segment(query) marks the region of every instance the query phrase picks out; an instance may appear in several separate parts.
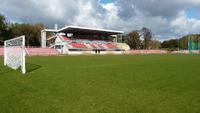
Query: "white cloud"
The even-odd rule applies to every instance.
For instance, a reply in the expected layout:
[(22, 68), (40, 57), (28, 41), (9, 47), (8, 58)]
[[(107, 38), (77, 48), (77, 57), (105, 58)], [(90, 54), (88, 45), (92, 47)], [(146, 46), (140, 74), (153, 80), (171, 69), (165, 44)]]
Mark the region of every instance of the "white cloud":
[(98, 23), (99, 19), (100, 17), (101, 19), (101, 15), (99, 14), (97, 13), (99, 12), (95, 12), (95, 10), (91, 2), (85, 2), (87, 3), (81, 2), (80, 2), (77, 4), (78, 8), (77, 8), (79, 12), (76, 16), (75, 14), (74, 17), (72, 24), (84, 26), (87, 26), (88, 25), (92, 27), (100, 27), (99, 22)]
[(92, 27), (106, 28), (110, 29), (123, 30), (127, 32), (145, 27), (150, 28), (156, 36), (159, 36), (162, 40), (166, 38), (174, 36), (181, 32), (188, 33), (200, 33), (200, 19), (196, 18), (188, 19), (186, 13), (188, 9), (194, 8), (200, 11), (200, 0), (175, 0), (171, 1), (167, 0), (117, 0), (113, 3), (101, 4), (99, 0), (42, 0), (38, 1), (34, 0), (2, 0), (0, 6), (0, 12), (6, 15), (11, 21), (18, 22), (30, 22), (28, 23), (42, 22), (50, 26), (54, 26), (56, 22), (60, 27), (66, 25), (76, 25)]
[(198, 33), (200, 33), (200, 20), (193, 18), (187, 18), (187, 16), (185, 12), (183, 11), (180, 12), (180, 17), (177, 18), (171, 22), (171, 25), (174, 30), (177, 34), (180, 34), (185, 35), (189, 33), (195, 33), (193, 34)]
[(105, 10), (106, 8), (106, 13), (105, 14), (103, 23), (106, 28), (114, 28), (118, 26), (119, 26), (119, 25), (122, 21), (118, 15), (119, 9), (114, 3), (109, 3), (107, 4), (103, 4), (102, 6)]

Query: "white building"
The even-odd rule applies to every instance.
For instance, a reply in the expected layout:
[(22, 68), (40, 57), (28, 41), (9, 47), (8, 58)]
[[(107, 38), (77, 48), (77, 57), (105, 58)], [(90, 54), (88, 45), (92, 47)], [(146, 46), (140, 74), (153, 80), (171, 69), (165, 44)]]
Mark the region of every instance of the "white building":
[[(57, 31), (57, 27), (55, 30), (47, 29), (45, 29), (41, 31), (41, 44), (43, 48), (44, 48), (48, 47), (46, 45), (47, 40), (54, 39), (55, 39), (55, 43), (50, 46), (51, 47), (53, 47), (58, 51), (63, 54), (108, 54), (106, 53), (120, 54), (124, 52), (126, 50), (130, 49), (128, 45), (127, 44), (117, 43), (117, 35), (120, 36), (124, 33), (123, 31), (119, 31), (102, 29), (98, 29), (86, 27), (71, 26), (67, 26), (58, 30)], [(54, 36), (48, 39), (46, 37), (46, 32), (53, 32), (54, 34)]]

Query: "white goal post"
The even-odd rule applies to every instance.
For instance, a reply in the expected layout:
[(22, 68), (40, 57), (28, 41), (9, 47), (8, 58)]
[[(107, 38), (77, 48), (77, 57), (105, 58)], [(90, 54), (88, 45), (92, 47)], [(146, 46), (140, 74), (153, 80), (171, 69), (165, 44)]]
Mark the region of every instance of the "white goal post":
[(4, 41), (4, 65), (16, 70), (17, 70), (20, 66), (23, 74), (27, 73), (26, 72), (25, 63), (25, 54), (26, 56), (25, 49), (25, 36), (22, 36), (8, 40)]

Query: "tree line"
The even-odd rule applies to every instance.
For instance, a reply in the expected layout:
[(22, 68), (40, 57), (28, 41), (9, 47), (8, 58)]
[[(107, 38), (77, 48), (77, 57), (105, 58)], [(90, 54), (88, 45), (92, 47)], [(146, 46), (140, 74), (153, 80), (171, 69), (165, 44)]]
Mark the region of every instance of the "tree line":
[(183, 50), (188, 49), (188, 44), (190, 37), (192, 41), (192, 42), (197, 44), (198, 46), (200, 43), (200, 34), (190, 34), (185, 36), (184, 36), (179, 39), (173, 39), (167, 40), (162, 43), (162, 48), (170, 49), (172, 50), (176, 50), (178, 49)]
[(190, 38), (195, 45), (196, 43), (196, 47), (199, 46), (200, 48), (200, 34), (189, 34), (185, 36), (181, 37), (179, 38), (181, 39), (172, 39), (166, 40), (162, 42), (158, 40), (155, 39), (152, 34), (151, 30), (147, 28), (143, 28), (140, 30), (133, 31), (129, 33), (128, 34), (123, 36), (124, 39), (123, 40), (129, 45), (131, 49), (165, 49), (173, 51), (174, 50), (179, 50), (177, 49), (183, 50), (188, 49), (188, 43)]
[(125, 42), (129, 45), (131, 49), (160, 49), (161, 47), (161, 43), (160, 41), (155, 39), (152, 34), (151, 30), (147, 28), (143, 28), (140, 30), (133, 31), (129, 33), (128, 34), (123, 36), (124, 38), (124, 42)]
[(7, 22), (5, 17), (2, 15), (0, 15), (0, 45), (3, 45), (4, 40), (6, 40), (10, 39), (14, 37), (19, 37), (17, 36), (25, 35), (26, 37), (26, 42), (25, 42), (27, 46), (40, 46), (40, 38), (41, 34), (40, 33), (42, 29), (47, 28), (44, 24), (40, 23), (33, 24), (25, 23), (9, 23)]

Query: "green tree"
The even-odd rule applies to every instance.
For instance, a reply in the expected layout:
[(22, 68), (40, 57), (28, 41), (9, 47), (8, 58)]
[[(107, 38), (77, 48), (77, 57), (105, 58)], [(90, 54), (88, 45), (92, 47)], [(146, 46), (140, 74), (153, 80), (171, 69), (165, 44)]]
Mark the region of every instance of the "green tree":
[(8, 33), (8, 28), (6, 20), (4, 16), (2, 15), (0, 15), (0, 45), (2, 45), (5, 38), (5, 36), (6, 38), (8, 34), (7, 31)]
[(41, 36), (40, 34), (42, 29), (46, 28), (44, 24), (36, 23), (38, 24), (22, 24), (14, 23), (16, 24), (11, 24), (10, 27), (10, 33), (11, 37), (17, 37), (23, 35), (25, 35), (26, 39), (26, 46), (40, 46), (40, 36)]
[(173, 39), (167, 40), (162, 43), (162, 48), (168, 48), (174, 50), (176, 50), (178, 47), (180, 50), (184, 50), (188, 49), (188, 41), (189, 37), (191, 37), (193, 41), (196, 45), (195, 45), (197, 49), (200, 43), (200, 34), (190, 34), (185, 36), (184, 36), (178, 40), (179, 39)]
[(190, 35), (183, 36), (180, 40), (180, 45), (181, 49), (188, 49), (188, 45), (189, 37), (192, 38), (193, 43), (197, 45), (195, 45), (196, 47), (194, 48), (199, 48), (200, 44), (199, 46), (200, 42), (200, 34), (188, 34)]
[(171, 40), (167, 40), (162, 43), (162, 48), (176, 49), (177, 49), (179, 44), (178, 43), (178, 39), (169, 39)]
[(144, 27), (144, 29), (143, 27), (141, 31), (143, 32), (144, 38), (144, 49), (152, 49), (153, 44), (152, 37), (152, 33), (150, 29)]
[(152, 48), (153, 49), (160, 49), (161, 47), (161, 42), (158, 40), (153, 40), (152, 43), (153, 41)]
[(141, 44), (140, 36), (138, 32), (134, 31), (132, 32), (130, 32), (127, 37), (129, 37), (127, 39), (127, 43), (130, 47), (132, 49), (139, 49)]

